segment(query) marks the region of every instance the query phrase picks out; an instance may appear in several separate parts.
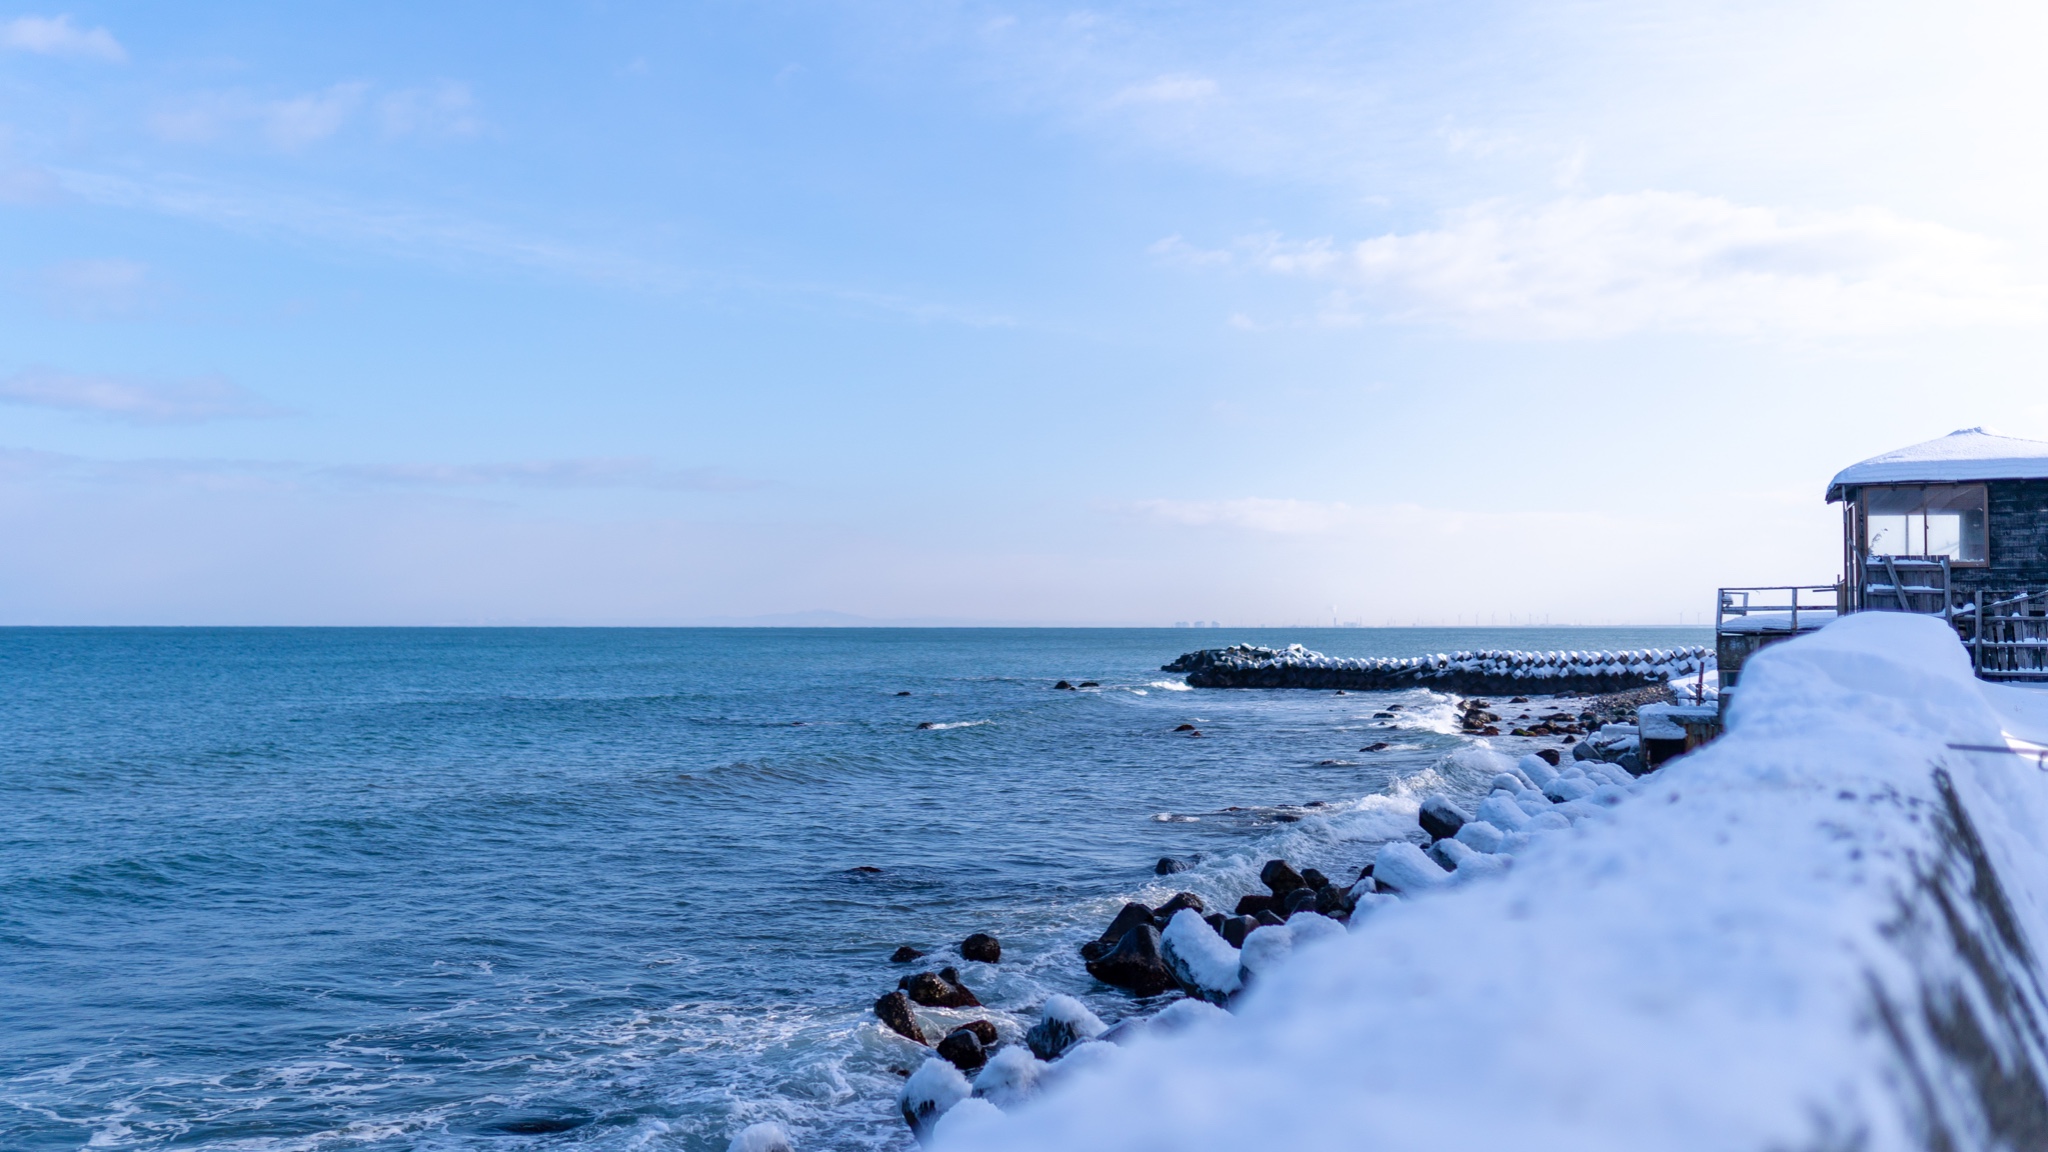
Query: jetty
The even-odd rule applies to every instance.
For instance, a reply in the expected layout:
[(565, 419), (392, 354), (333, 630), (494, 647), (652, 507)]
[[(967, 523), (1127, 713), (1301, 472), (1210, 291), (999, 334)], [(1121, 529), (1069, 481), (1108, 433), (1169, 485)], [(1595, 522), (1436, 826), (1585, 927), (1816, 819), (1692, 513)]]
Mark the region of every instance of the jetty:
[(1403, 658), (1327, 656), (1296, 644), (1280, 649), (1242, 644), (1187, 653), (1162, 667), (1163, 671), (1184, 673), (1190, 687), (1215, 688), (1386, 690), (1421, 688), (1459, 695), (1489, 694), (1604, 695), (1696, 676), (1712, 666), (1713, 650), (1703, 646), (1605, 651), (1464, 651)]

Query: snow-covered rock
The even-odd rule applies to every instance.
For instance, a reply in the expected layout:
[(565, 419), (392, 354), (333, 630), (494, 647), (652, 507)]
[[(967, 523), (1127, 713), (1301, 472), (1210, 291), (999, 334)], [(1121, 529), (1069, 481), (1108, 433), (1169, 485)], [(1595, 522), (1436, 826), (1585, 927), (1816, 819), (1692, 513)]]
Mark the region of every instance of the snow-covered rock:
[(971, 1086), (961, 1072), (947, 1061), (935, 1057), (927, 1059), (907, 1080), (898, 1097), (899, 1108), (906, 1122), (920, 1142), (928, 1141), (939, 1116), (971, 1095)]
[(1038, 1058), (1049, 1061), (1058, 1059), (1074, 1044), (1099, 1037), (1105, 1030), (1103, 1022), (1075, 998), (1064, 994), (1055, 994), (1048, 997), (1041, 1009), (1041, 1021), (1026, 1032), (1026, 1044)]
[(1040, 1074), (1047, 1065), (1038, 1059), (1025, 1047), (1010, 1044), (999, 1048), (978, 1073), (973, 1081), (972, 1095), (988, 1100), (1000, 1108), (1009, 1109), (1021, 1104), (1036, 1093)]
[(1397, 841), (1382, 845), (1374, 860), (1374, 879), (1384, 886), (1404, 895), (1411, 895), (1443, 887), (1450, 883), (1450, 875), (1412, 843)]
[(1751, 657), (1723, 739), (1646, 777), (1616, 806), (1560, 831), (1508, 833), (1526, 843), (1511, 874), (1377, 910), (1346, 934), (1261, 967), (1228, 1021), (1135, 1045), (1048, 1090), (1037, 1102), (941, 1152), (1499, 1148), (1523, 1152), (1712, 1152), (1766, 1149), (1970, 1152), (2043, 1147), (2048, 1127), (2048, 977), (2039, 959), (2048, 942), (2048, 774), (2007, 751), (2007, 734), (2048, 744), (2048, 699), (2040, 691), (1981, 685), (1943, 622), (1899, 613), (1862, 613)]
[(1221, 1005), (1241, 987), (1239, 952), (1214, 931), (1197, 911), (1183, 908), (1174, 915), (1162, 937), (1162, 954), (1175, 979), (1189, 995)]

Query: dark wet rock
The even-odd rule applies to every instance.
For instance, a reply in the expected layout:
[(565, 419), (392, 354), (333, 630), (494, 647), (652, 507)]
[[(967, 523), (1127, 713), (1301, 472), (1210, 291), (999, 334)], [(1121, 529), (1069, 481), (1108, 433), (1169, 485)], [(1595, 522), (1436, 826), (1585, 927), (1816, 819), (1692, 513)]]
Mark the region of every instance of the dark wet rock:
[(1196, 726), (1190, 723), (1182, 723), (1173, 730), (1176, 732), (1181, 732), (1196, 731)]
[(1376, 742), (1372, 744), (1360, 749), (1364, 752), (1378, 752), (1383, 751), (1392, 746), (1386, 742)]
[(1509, 703), (1514, 704), (1524, 704), (1529, 703), (1529, 699), (1524, 696), (1515, 696), (1510, 699)]
[(1173, 916), (1182, 909), (1191, 909), (1199, 914), (1205, 911), (1205, 906), (1197, 895), (1187, 892), (1179, 892), (1158, 908), (1153, 910), (1154, 919), (1158, 924), (1163, 925), (1170, 921)]
[(1572, 735), (1566, 735), (1563, 740), (1562, 743), (1566, 745), (1571, 745), (1576, 743), (1576, 737)]
[(1421, 804), (1418, 818), (1420, 827), (1434, 839), (1453, 837), (1472, 818), (1445, 797), (1432, 795)]
[(1262, 894), (1247, 894), (1239, 900), (1233, 910), (1235, 915), (1244, 916), (1256, 916), (1261, 912), (1271, 910), (1277, 901), (1273, 896)]
[(1204, 734), (1198, 729), (1188, 731), (1187, 735), (1191, 738), (1195, 738), (1202, 737)]
[(1248, 916), (1234, 916), (1225, 919), (1219, 933), (1232, 947), (1242, 948), (1245, 937), (1259, 924), (1255, 917)]
[(1374, 719), (1391, 719), (1395, 717), (1395, 713), (1388, 711), (1383, 711), (1372, 714)]
[(1388, 710), (1394, 712), (1399, 712), (1404, 710), (1404, 705), (1398, 704), (1388, 705)]
[(936, 1047), (937, 1054), (963, 1072), (972, 1072), (982, 1067), (988, 1061), (985, 1047), (973, 1030), (963, 1027), (948, 1033)]
[(916, 726), (920, 730), (931, 730), (936, 727), (935, 723), (930, 721), (923, 721)]
[(960, 955), (966, 960), (993, 964), (1000, 961), (1001, 946), (997, 938), (987, 933), (974, 933), (965, 939), (960, 946)]
[(1078, 686), (1081, 688), (1101, 687), (1098, 682), (1091, 680), (1085, 680)]
[(1055, 690), (1075, 690), (1074, 685), (1065, 680), (1060, 680), (1053, 686)]
[(1447, 872), (1456, 872), (1456, 861), (1448, 852), (1441, 847), (1441, 840), (1425, 848), (1425, 854), (1433, 861)]
[(862, 874), (879, 874), (884, 871), (882, 868), (869, 865), (861, 865), (846, 870), (851, 873)]
[(1220, 936), (1223, 932), (1225, 923), (1229, 918), (1221, 913), (1209, 913), (1203, 917), (1205, 923)]
[(1299, 911), (1314, 910), (1317, 902), (1318, 894), (1314, 889), (1303, 887), (1290, 891), (1282, 900), (1282, 916), (1290, 916)]
[(993, 1049), (998, 1044), (998, 1032), (996, 1026), (990, 1021), (984, 1019), (971, 1021), (957, 1026), (956, 1030), (967, 1030), (974, 1033), (985, 1049)]
[(890, 963), (908, 963), (923, 957), (926, 953), (907, 945), (899, 947), (890, 957)]
[(920, 1044), (927, 1043), (911, 1007), (911, 1001), (904, 991), (898, 990), (878, 998), (873, 1007), (876, 1016), (893, 1031)]
[(899, 697), (907, 697), (913, 694), (908, 691), (899, 691), (894, 694)]
[(1177, 858), (1167, 857), (1161, 857), (1155, 866), (1155, 874), (1163, 876), (1178, 873), (1188, 870), (1191, 866), (1189, 862)]
[(904, 978), (899, 986), (913, 1002), (926, 1007), (960, 1008), (981, 1006), (979, 1001), (971, 991), (958, 981), (957, 973), (949, 968), (940, 973), (920, 973)]
[(1316, 902), (1313, 910), (1320, 914), (1334, 918), (1349, 915), (1354, 909), (1354, 903), (1347, 890), (1333, 885), (1316, 890)]
[(1276, 823), (1288, 823), (1301, 822), (1302, 816), (1297, 813), (1278, 812), (1274, 814), (1273, 818)]
[(1538, 750), (1535, 754), (1554, 768), (1561, 763), (1561, 754), (1555, 748), (1545, 748)]
[(1285, 920), (1269, 908), (1258, 913), (1255, 920), (1259, 926), (1280, 926), (1285, 924)]
[[(1129, 930), (1141, 924), (1159, 927), (1150, 907), (1132, 902), (1125, 905), (1096, 941), (1084, 944), (1081, 951), (1085, 959), (1094, 960), (1109, 953)], [(1096, 954), (1090, 956), (1091, 947)]]
[(1088, 972), (1103, 983), (1122, 988), (1141, 996), (1153, 995), (1177, 986), (1160, 950), (1160, 932), (1149, 924), (1141, 924), (1127, 932), (1110, 953), (1086, 965)]
[(1025, 1033), (1025, 1043), (1034, 1056), (1045, 1061), (1056, 1060), (1076, 1044), (1087, 1038), (1074, 1020), (1048, 1014)]
[(1284, 897), (1287, 893), (1304, 886), (1304, 879), (1284, 860), (1270, 860), (1261, 868), (1260, 879), (1276, 897)]
[(1349, 695), (1344, 689), (1339, 689), (1334, 691), (1334, 695), (1341, 696)]
[(1329, 886), (1331, 882), (1323, 873), (1314, 868), (1306, 868), (1301, 871), (1301, 879), (1306, 886), (1312, 889), (1321, 889)]

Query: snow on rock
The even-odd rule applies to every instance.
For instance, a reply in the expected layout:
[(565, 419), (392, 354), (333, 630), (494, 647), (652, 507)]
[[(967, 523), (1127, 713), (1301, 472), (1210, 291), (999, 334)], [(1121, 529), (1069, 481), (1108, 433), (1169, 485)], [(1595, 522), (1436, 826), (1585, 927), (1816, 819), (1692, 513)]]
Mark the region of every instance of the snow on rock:
[(770, 1121), (752, 1124), (735, 1135), (728, 1145), (727, 1152), (793, 1152), (793, 1145), (786, 1131), (780, 1124)]
[(1420, 686), (1450, 692), (1598, 693), (1673, 681), (1712, 666), (1713, 652), (1705, 647), (1598, 652), (1468, 651), (1401, 659), (1330, 657), (1295, 644), (1283, 650), (1244, 644), (1186, 653), (1161, 670), (1187, 673), (1186, 682), (1193, 687), (1394, 689)]
[(1003, 1120), (1004, 1112), (989, 1100), (970, 1097), (959, 1102), (940, 1116), (932, 1125), (931, 1136), (933, 1141), (952, 1142), (971, 1141), (998, 1130)]
[(1459, 842), (1481, 853), (1496, 853), (1500, 851), (1505, 838), (1503, 832), (1495, 825), (1484, 820), (1476, 820), (1463, 826), (1455, 838)]
[(907, 1124), (922, 1143), (929, 1140), (938, 1118), (955, 1105), (970, 1096), (971, 1088), (964, 1076), (953, 1064), (933, 1056), (927, 1059), (906, 1081), (898, 1100), (900, 1110)]
[(1224, 1003), (1241, 985), (1239, 952), (1214, 931), (1198, 912), (1184, 908), (1174, 915), (1162, 937), (1162, 956), (1176, 980), (1189, 995), (1217, 1004)]
[(1450, 883), (1450, 874), (1412, 843), (1397, 841), (1383, 845), (1375, 856), (1373, 877), (1382, 885), (1402, 894), (1413, 894), (1441, 887)]
[(1379, 907), (1348, 933), (1261, 968), (1227, 1021), (1123, 1048), (986, 1129), (941, 1142), (944, 1152), (1500, 1148), (1523, 1152), (1693, 1152), (1848, 1149), (1876, 1152), (2048, 1148), (2048, 1011), (2039, 954), (2048, 944), (2048, 774), (2006, 748), (2005, 733), (2048, 742), (2048, 707), (1974, 680), (1953, 632), (1934, 618), (1864, 612), (1753, 656), (1723, 739), (1650, 775), (1604, 816), (1530, 838), (1509, 875)]
[(1106, 1030), (1103, 1022), (1075, 998), (1064, 994), (1053, 994), (1044, 1002), (1041, 1021), (1026, 1032), (1026, 1042), (1031, 1051), (1042, 1060), (1056, 1060), (1076, 1043), (1096, 1039)]

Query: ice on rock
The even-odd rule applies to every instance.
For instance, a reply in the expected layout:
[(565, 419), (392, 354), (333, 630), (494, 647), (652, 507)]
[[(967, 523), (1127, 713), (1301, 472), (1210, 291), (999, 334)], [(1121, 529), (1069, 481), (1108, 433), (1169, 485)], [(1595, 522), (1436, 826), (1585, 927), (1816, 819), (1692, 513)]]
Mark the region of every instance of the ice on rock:
[(1027, 1048), (1013, 1043), (1000, 1047), (973, 1080), (972, 1093), (1004, 1109), (1015, 1107), (1035, 1095), (1040, 1075), (1047, 1065), (1033, 1056)]
[(1592, 795), (1597, 786), (1582, 775), (1575, 777), (1561, 775), (1548, 783), (1544, 790), (1545, 797), (1557, 803), (1566, 803)]
[(793, 1145), (785, 1129), (779, 1124), (772, 1121), (764, 1121), (750, 1125), (736, 1134), (728, 1144), (727, 1152), (793, 1152)]
[(1240, 952), (1243, 980), (1248, 984), (1262, 973), (1269, 972), (1284, 962), (1291, 955), (1293, 947), (1293, 934), (1290, 927), (1266, 925), (1257, 928), (1247, 935), (1244, 946)]
[(1531, 832), (1551, 831), (1568, 829), (1571, 825), (1569, 818), (1552, 808), (1530, 819), (1527, 830)]
[(1044, 1002), (1041, 1021), (1026, 1033), (1026, 1043), (1034, 1054), (1045, 1061), (1057, 1059), (1077, 1043), (1095, 1039), (1105, 1031), (1104, 1023), (1075, 998), (1064, 994), (1053, 994)]
[(1312, 911), (1303, 911), (1291, 916), (1285, 926), (1292, 935), (1292, 948), (1296, 950), (1321, 940), (1345, 936), (1344, 926), (1332, 919)]
[(1003, 1111), (987, 1099), (967, 1098), (944, 1113), (933, 1125), (931, 1135), (933, 1140), (947, 1146), (958, 1146), (984, 1137), (1004, 1123)]
[(1505, 835), (1499, 827), (1483, 819), (1476, 819), (1461, 828), (1455, 839), (1482, 853), (1490, 853), (1499, 852)]
[(1077, 1043), (1061, 1060), (1046, 1067), (1039, 1078), (1042, 1091), (1052, 1092), (1076, 1081), (1085, 1081), (1097, 1075), (1103, 1067), (1115, 1061), (1124, 1050), (1115, 1045), (1098, 1040)]
[(1162, 957), (1175, 978), (1190, 995), (1219, 1005), (1241, 987), (1239, 952), (1214, 931), (1200, 914), (1191, 909), (1182, 909), (1174, 915), (1162, 937)]
[(1506, 791), (1512, 794), (1528, 786), (1529, 782), (1514, 774), (1504, 772), (1494, 776), (1490, 784), (1490, 791)]
[(1519, 831), (1529, 823), (1530, 816), (1515, 799), (1501, 793), (1496, 793), (1486, 798), (1478, 807), (1477, 820), (1507, 832)]
[(1383, 885), (1403, 894), (1414, 894), (1442, 887), (1449, 883), (1449, 874), (1425, 855), (1423, 851), (1412, 843), (1396, 841), (1382, 846), (1374, 860), (1374, 878)]
[(921, 1143), (930, 1140), (933, 1125), (948, 1110), (971, 1095), (972, 1088), (961, 1072), (951, 1063), (943, 1059), (933, 1057), (928, 1059), (909, 1077), (899, 1095), (899, 1107), (906, 1122)]
[(1541, 791), (1547, 784), (1560, 773), (1545, 760), (1533, 754), (1527, 754), (1518, 759), (1516, 767)]
[(1169, 1035), (1197, 1027), (1231, 1019), (1230, 1014), (1217, 1006), (1197, 999), (1186, 999), (1173, 1002), (1148, 1020), (1148, 1034)]

